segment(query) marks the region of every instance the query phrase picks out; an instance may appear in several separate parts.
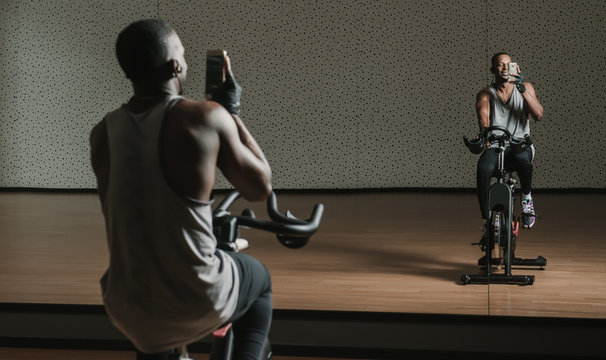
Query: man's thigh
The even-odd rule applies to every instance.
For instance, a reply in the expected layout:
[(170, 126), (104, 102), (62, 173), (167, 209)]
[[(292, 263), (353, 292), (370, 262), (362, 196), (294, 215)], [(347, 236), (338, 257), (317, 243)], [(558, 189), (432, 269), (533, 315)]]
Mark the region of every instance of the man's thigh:
[(514, 154), (513, 152), (509, 151), (506, 158), (506, 166), (518, 172), (527, 170), (526, 171), (532, 167), (533, 156), (534, 150), (529, 146), (525, 151), (519, 154)]
[(477, 167), (478, 175), (481, 176), (488, 177), (488, 178), (492, 177), (497, 169), (498, 157), (498, 153), (496, 148), (489, 148), (481, 155), (478, 161)]
[(266, 267), (257, 259), (246, 254), (234, 252), (227, 252), (233, 258), (238, 270), (239, 282), (239, 292), (236, 310), (231, 320), (234, 320), (240, 317), (249, 309), (253, 302), (263, 294), (271, 291), (271, 279), (270, 274)]

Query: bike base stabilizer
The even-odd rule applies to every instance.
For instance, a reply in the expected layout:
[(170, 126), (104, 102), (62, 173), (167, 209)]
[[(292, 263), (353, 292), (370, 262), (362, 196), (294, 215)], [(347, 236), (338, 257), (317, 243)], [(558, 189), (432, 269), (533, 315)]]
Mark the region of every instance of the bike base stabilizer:
[(532, 285), (535, 279), (534, 275), (516, 275), (494, 274), (465, 274), (461, 276), (461, 282), (464, 284), (515, 284), (523, 286), (528, 285)]

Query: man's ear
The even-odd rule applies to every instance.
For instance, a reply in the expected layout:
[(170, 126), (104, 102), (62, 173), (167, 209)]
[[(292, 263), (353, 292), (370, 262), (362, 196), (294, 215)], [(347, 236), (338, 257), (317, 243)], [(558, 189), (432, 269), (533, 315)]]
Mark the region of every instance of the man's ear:
[(177, 60), (173, 59), (170, 60), (171, 66), (171, 78), (173, 78), (175, 77), (182, 72), (182, 68), (179, 64)]

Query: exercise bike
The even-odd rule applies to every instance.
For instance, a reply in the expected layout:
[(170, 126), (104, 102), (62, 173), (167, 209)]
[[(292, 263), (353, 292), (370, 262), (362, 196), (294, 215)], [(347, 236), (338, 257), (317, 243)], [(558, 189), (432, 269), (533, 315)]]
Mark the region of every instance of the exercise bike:
[[(485, 273), (481, 274), (463, 274), (460, 281), (464, 284), (507, 284), (532, 285), (535, 279), (534, 275), (511, 275), (512, 266), (533, 267), (543, 270), (547, 262), (544, 257), (539, 256), (535, 259), (528, 259), (516, 258), (514, 254), (519, 233), (520, 217), (515, 218), (513, 213), (514, 203), (514, 186), (517, 182), (513, 177), (513, 170), (505, 168), (504, 160), (506, 146), (508, 142), (511, 151), (516, 154), (524, 152), (533, 143), (528, 134), (522, 139), (513, 137), (506, 128), (498, 126), (490, 126), (485, 133), (493, 133), (487, 140), (482, 133), (476, 139), (470, 140), (464, 136), (464, 143), (472, 153), (479, 154), (483, 152), (487, 142), (497, 143), (498, 161), (496, 173), (497, 182), (491, 185), (488, 192), (488, 200), (490, 212), (490, 216), (486, 224), (485, 235), (480, 242), (471, 245), (479, 245), (486, 255), (477, 262)], [(490, 268), (494, 265), (500, 266), (504, 269), (504, 273), (492, 273)], [(493, 250), (498, 248), (498, 256), (493, 258)], [(494, 132), (500, 132), (500, 135), (495, 135)]]
[[(244, 209), (240, 215), (232, 215), (229, 208), (240, 196), (239, 192), (234, 190), (227, 195), (213, 211), (213, 229), (217, 242), (217, 247), (225, 251), (240, 251), (237, 243), (240, 238), (240, 227), (252, 228), (275, 233), (279, 242), (287, 248), (296, 249), (303, 247), (308, 243), (311, 237), (318, 229), (323, 213), (324, 207), (321, 203), (314, 206), (311, 217), (307, 220), (298, 219), (289, 210), (284, 215), (278, 210), (276, 193), (272, 192), (267, 201), (267, 211), (270, 221), (257, 219), (253, 211), (249, 209)], [(210, 352), (209, 360), (232, 360), (234, 350), (234, 336), (231, 323), (215, 330), (212, 334), (213, 340)], [(137, 360), (192, 360), (187, 351), (187, 346), (182, 346), (181, 348), (154, 354), (147, 354), (137, 351)], [(272, 360), (271, 347), (267, 341), (264, 350), (263, 360)]]

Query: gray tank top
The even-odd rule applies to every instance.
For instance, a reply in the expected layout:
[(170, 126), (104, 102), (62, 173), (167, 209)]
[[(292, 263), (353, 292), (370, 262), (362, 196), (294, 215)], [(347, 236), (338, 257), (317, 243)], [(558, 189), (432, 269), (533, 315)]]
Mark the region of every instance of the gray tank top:
[(109, 144), (110, 160), (109, 183), (101, 206), (105, 218), (110, 260), (109, 266), (101, 281), (103, 300), (110, 319), (141, 351), (158, 352), (181, 346), (203, 338), (232, 315), (237, 302), (239, 278), (232, 258), (216, 248), (216, 241), (212, 229), (211, 203), (186, 198), (175, 193), (165, 180), (159, 158), (159, 142), (162, 125), (169, 109), (182, 98), (168, 95), (161, 103), (143, 113), (133, 113), (123, 106), (105, 116)]
[[(504, 104), (498, 95), (493, 83), (489, 88), (491, 95), (491, 103), (490, 122), (491, 126), (499, 126), (507, 128), (514, 137), (519, 138), (524, 138), (524, 135), (530, 134), (530, 122), (528, 117), (524, 108), (524, 100), (522, 95), (514, 85), (509, 101)], [(494, 131), (495, 135), (500, 135), (502, 131)]]

